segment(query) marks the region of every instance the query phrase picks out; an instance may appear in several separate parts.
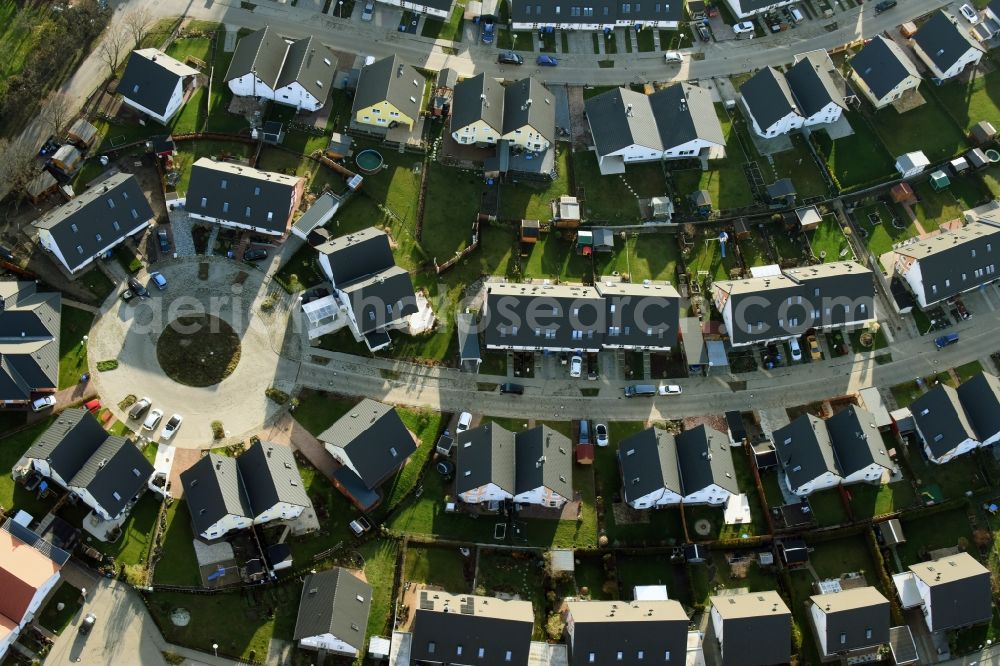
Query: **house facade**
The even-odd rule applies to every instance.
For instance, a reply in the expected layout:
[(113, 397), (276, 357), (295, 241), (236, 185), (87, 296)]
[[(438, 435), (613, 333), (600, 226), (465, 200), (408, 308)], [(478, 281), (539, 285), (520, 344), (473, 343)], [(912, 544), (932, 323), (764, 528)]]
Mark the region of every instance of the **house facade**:
[(759, 14), (773, 11), (779, 8), (791, 4), (792, 0), (780, 0), (776, 2), (772, 0), (726, 0), (726, 3), (737, 18), (744, 19), (752, 17)]
[(683, 17), (683, 4), (677, 2), (629, 3), (617, 3), (610, 0), (605, 0), (586, 6), (572, 6), (562, 5), (556, 0), (546, 0), (541, 4), (524, 0), (517, 0), (511, 4), (511, 21), (514, 30), (537, 30), (541, 28), (549, 28), (562, 30), (600, 31), (631, 26), (637, 29), (664, 28), (677, 28)]
[(445, 20), (447, 20), (450, 16), (452, 4), (452, 0), (426, 0), (422, 2), (414, 2), (411, 0), (378, 0), (378, 2), (391, 6)]
[(354, 123), (383, 133), (397, 126), (404, 126), (411, 130), (421, 114), (425, 79), (415, 68), (402, 62), (395, 54), (363, 67), (358, 80), (352, 107), (352, 118)]
[(791, 493), (803, 497), (815, 492), (836, 486), (843, 480), (838, 469), (832, 443), (824, 421), (810, 414), (806, 414), (799, 417), (786, 426), (773, 431), (773, 439), (782, 469), (785, 483)]
[(787, 81), (782, 73), (769, 66), (760, 70), (740, 88), (740, 99), (744, 110), (756, 134), (763, 138), (771, 138), (788, 133), (803, 126), (805, 119), (798, 108)]
[(372, 587), (345, 568), (336, 567), (329, 570), (308, 574), (304, 579), (293, 638), (300, 647), (354, 658), (364, 653), (366, 629), (371, 606)]
[(921, 26), (912, 39), (913, 50), (929, 69), (936, 83), (941, 83), (959, 75), (969, 66), (977, 66), (984, 54), (984, 49), (969, 36), (965, 28), (959, 26), (957, 19), (940, 10)]
[(720, 506), (726, 503), (730, 496), (739, 494), (740, 490), (736, 480), (735, 469), (730, 450), (730, 444), (728, 436), (703, 424), (695, 428), (683, 432), (675, 437), (681, 482), (684, 494), (683, 498), (684, 504), (704, 504), (714, 506)]
[(483, 146), (495, 145), (500, 139), (503, 133), (504, 90), (499, 82), (483, 73), (474, 77), (465, 79), (455, 84), (449, 120), (451, 135), (454, 141), (459, 144)]
[(815, 595), (810, 598), (809, 616), (818, 640), (818, 646), (821, 659), (839, 658), (856, 659), (875, 653), (889, 642), (890, 614), (890, 603), (875, 587), (862, 587), (829, 594)]
[(989, 622), (992, 612), (990, 571), (966, 551), (932, 561), (918, 563), (909, 567), (921, 601), (921, 609), (929, 631), (933, 632), (959, 629)]
[(852, 58), (850, 76), (852, 84), (869, 100), (876, 109), (884, 108), (901, 98), (908, 91), (917, 89), (922, 81), (920, 75), (912, 61), (895, 42), (882, 35), (876, 35)]
[(61, 294), (57, 292), (39, 292), (36, 282), (22, 281), (2, 281), (0, 285), (0, 344), (4, 348), (3, 362), (0, 366), (0, 409), (19, 410), (30, 408), (34, 400), (55, 393), (58, 388), (58, 363), (51, 363), (49, 359), (58, 357), (61, 322)]
[(412, 664), (448, 664), (454, 666), (477, 666), (481, 664), (528, 664), (534, 617), (531, 602), (519, 600), (509, 600), (469, 595), (456, 595), (430, 590), (421, 590), (413, 619), (410, 658)]
[(636, 666), (647, 663), (668, 664), (683, 663), (687, 657), (689, 620), (680, 603), (674, 600), (650, 601), (568, 601), (565, 605), (565, 634), (571, 666), (590, 664), (613, 664), (618, 663)]
[(955, 389), (945, 384), (940, 384), (919, 397), (909, 406), (917, 432), (923, 442), (926, 455), (932, 462), (943, 464), (980, 446), (978, 439)]
[(674, 436), (667, 431), (657, 428), (649, 428), (621, 440), (617, 453), (622, 480), (622, 488), (625, 502), (635, 509), (645, 509), (679, 504), (683, 499), (683, 488), (679, 469), (677, 447)]
[(168, 123), (183, 105), (185, 94), (199, 72), (154, 48), (134, 50), (130, 55), (117, 88), (125, 104), (147, 115), (162, 124)]
[(711, 597), (711, 621), (722, 658), (721, 666), (768, 666), (790, 662), (791, 653), (791, 612), (777, 591), (764, 591)]

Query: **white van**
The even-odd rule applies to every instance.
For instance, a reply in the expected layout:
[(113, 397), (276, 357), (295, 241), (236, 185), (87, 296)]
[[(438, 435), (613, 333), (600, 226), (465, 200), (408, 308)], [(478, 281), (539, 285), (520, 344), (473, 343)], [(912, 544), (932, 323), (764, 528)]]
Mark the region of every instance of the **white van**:
[(665, 51), (664, 54), (664, 59), (666, 63), (683, 63), (683, 56), (680, 52), (674, 51)]
[(798, 8), (794, 6), (790, 8), (790, 12), (793, 18), (796, 23), (801, 23), (804, 19), (802, 12)]

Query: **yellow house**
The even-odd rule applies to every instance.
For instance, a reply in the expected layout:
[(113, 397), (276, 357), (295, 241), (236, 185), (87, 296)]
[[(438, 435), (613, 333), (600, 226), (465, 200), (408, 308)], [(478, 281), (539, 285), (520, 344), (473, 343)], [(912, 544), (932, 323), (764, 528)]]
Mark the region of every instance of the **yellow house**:
[(529, 77), (506, 86), (504, 93), (503, 133), (502, 138), (529, 151), (542, 152), (548, 149), (555, 139), (554, 99), (552, 95), (539, 81)]
[(404, 63), (393, 55), (366, 66), (361, 71), (352, 107), (352, 116), (355, 123), (388, 130), (400, 126), (405, 126), (410, 130), (420, 116), (425, 86), (425, 77), (414, 68)]
[(503, 116), (504, 88), (495, 80), (482, 73), (476, 76), (459, 82), (454, 89), (450, 119), (450, 128), (453, 139), (459, 144), (494, 145), (501, 139)]

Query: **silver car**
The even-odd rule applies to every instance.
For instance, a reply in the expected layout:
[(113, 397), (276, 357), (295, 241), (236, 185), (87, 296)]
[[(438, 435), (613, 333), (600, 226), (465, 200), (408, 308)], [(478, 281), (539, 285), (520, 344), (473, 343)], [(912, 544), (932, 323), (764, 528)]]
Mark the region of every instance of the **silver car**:
[(374, 8), (375, 6), (373, 1), (369, 1), (365, 4), (361, 19), (369, 22), (373, 19)]

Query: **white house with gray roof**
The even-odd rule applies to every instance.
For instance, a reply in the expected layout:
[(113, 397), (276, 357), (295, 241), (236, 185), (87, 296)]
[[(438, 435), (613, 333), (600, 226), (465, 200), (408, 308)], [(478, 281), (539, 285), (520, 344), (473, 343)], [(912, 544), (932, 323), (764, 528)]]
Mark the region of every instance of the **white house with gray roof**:
[(4, 409), (15, 410), (28, 408), (34, 400), (55, 393), (58, 388), (61, 311), (61, 294), (57, 292), (39, 292), (36, 282), (22, 281), (1, 281), (0, 286), (0, 347), (3, 351), (0, 361), (0, 402)]
[(929, 69), (935, 81), (939, 83), (958, 76), (970, 65), (974, 66), (979, 63), (986, 51), (970, 37), (966, 28), (960, 26), (958, 20), (941, 9), (927, 21), (921, 25), (912, 39), (912, 46), (917, 55)]
[(981, 446), (989, 446), (1000, 441), (1000, 380), (995, 375), (983, 371), (961, 384), (956, 390), (960, 402), (966, 413)]
[(851, 70), (850, 76), (856, 90), (860, 90), (876, 109), (884, 108), (902, 97), (907, 91), (917, 89), (922, 81), (914, 63), (898, 44), (883, 35), (876, 35), (850, 60)]
[(836, 123), (846, 109), (846, 85), (826, 51), (816, 50), (796, 56), (795, 64), (784, 74), (803, 120), (804, 127)]
[(737, 18), (742, 19), (750, 18), (759, 14), (775, 10), (781, 7), (791, 4), (794, 0), (726, 0), (726, 3)]
[(728, 435), (702, 424), (695, 428), (683, 432), (675, 437), (678, 463), (684, 504), (705, 504), (715, 506), (723, 505), (731, 496), (740, 494), (740, 489), (737, 483)]
[(678, 462), (678, 452), (674, 436), (668, 431), (656, 427), (647, 429), (623, 439), (619, 444), (617, 453), (622, 480), (622, 489), (625, 502), (635, 509), (645, 509), (679, 504), (683, 499), (683, 489)]
[(945, 384), (940, 384), (918, 397), (909, 407), (916, 429), (924, 444), (924, 450), (930, 460), (938, 464), (943, 464), (980, 446), (977, 436), (955, 389)]
[(881, 483), (896, 467), (889, 456), (872, 414), (866, 410), (855, 405), (851, 405), (824, 421), (830, 436), (840, 476), (844, 485), (861, 482), (872, 483)]
[(791, 654), (791, 612), (777, 591), (769, 590), (737, 594), (728, 594), (711, 597), (711, 618), (715, 636), (719, 644), (722, 660), (720, 666), (770, 666), (789, 662)]
[(198, 74), (198, 70), (178, 61), (155, 48), (134, 50), (130, 55), (123, 73), (117, 87), (117, 92), (121, 93), (125, 104), (149, 116), (162, 124), (166, 124), (182, 107), (186, 91)]
[(378, 2), (391, 6), (441, 19), (446, 20), (450, 17), (453, 0), (424, 0), (420, 1), (406, 0), (378, 0)]
[(909, 566), (909, 576), (919, 595), (919, 604), (929, 631), (933, 632), (954, 630), (989, 622), (992, 614), (992, 592), (990, 571), (966, 551)]
[(268, 99), (276, 103), (313, 112), (322, 108), (329, 96), (338, 65), (337, 57), (326, 47), (312, 37), (294, 40), (281, 37), (269, 25), (243, 38), (238, 43), (225, 79), (233, 95)]
[(50, 211), (31, 224), (38, 230), (38, 243), (72, 274), (88, 266), (97, 258), (130, 237), (141, 233), (153, 220), (155, 216), (135, 176), (131, 174), (118, 173), (89, 188), (70, 201)]
[(451, 135), (454, 141), (460, 144), (482, 146), (495, 145), (503, 135), (504, 88), (498, 81), (482, 72), (476, 76), (462, 80), (455, 85), (453, 95), (449, 119)]
[(824, 421), (811, 414), (804, 414), (785, 426), (774, 431), (772, 437), (783, 473), (785, 483), (789, 491), (802, 498), (815, 492), (839, 485), (843, 480), (838, 467), (831, 438)]
[(742, 105), (755, 133), (762, 138), (772, 138), (802, 127), (806, 120), (798, 106), (784, 74), (771, 66), (762, 69), (742, 85), (739, 91)]
[(372, 599), (372, 587), (349, 570), (341, 567), (335, 567), (328, 570), (309, 574), (304, 579), (293, 637), (300, 647), (351, 657), (355, 657), (364, 653), (365, 637)]
[(875, 588), (871, 586), (844, 590), (840, 592), (810, 596), (809, 615), (817, 640), (821, 660), (861, 658), (875, 653), (889, 642), (890, 616), (890, 602)]
[(544, 424), (515, 434), (515, 494), (513, 498), (516, 503), (558, 508), (574, 498), (572, 479), (573, 466), (572, 443), (568, 437)]
[(512, 144), (533, 152), (541, 152), (547, 150), (555, 139), (555, 101), (550, 91), (538, 80), (531, 76), (508, 84), (504, 89), (503, 138)]
[(654, 2), (622, 3), (611, 0), (600, 0), (582, 5), (566, 5), (557, 0), (513, 0), (510, 12), (513, 30), (536, 30), (543, 27), (564, 30), (598, 31), (625, 27), (660, 28), (675, 29), (684, 17), (684, 4), (675, 0), (658, 0)]

